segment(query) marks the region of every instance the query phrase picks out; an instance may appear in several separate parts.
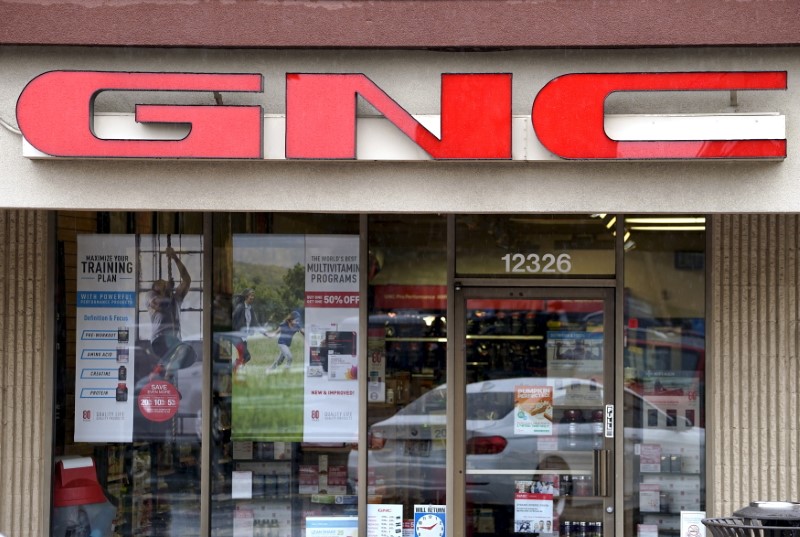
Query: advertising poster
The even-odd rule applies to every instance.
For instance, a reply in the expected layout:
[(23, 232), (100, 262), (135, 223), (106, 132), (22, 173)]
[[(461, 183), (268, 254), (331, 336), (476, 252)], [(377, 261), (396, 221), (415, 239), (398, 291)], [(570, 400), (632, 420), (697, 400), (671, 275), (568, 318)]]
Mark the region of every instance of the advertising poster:
[(639, 509), (643, 512), (653, 512), (658, 513), (661, 511), (660, 500), (660, 495), (661, 487), (657, 484), (640, 484), (639, 487), (640, 491), (639, 498)]
[(137, 260), (135, 239), (133, 235), (82, 235), (78, 237), (77, 284), (75, 435), (75, 442), (131, 442), (133, 433), (134, 399), (127, 371), (133, 372), (135, 359), (133, 334), (136, 322)]
[(233, 511), (233, 537), (261, 537), (268, 534), (273, 537), (292, 537), (292, 511), (290, 502), (256, 501), (253, 502), (237, 502), (237, 506)]
[(235, 235), (233, 239), (233, 258), (234, 294), (231, 325), (234, 333), (245, 340), (248, 362), (237, 370), (233, 385), (232, 438), (238, 440), (305, 442), (352, 442), (357, 441), (359, 268), (357, 236), (331, 235)]
[(546, 346), (548, 376), (555, 379), (554, 384), (556, 391), (557, 405), (594, 405), (601, 404), (603, 395), (602, 389), (603, 375), (603, 332), (569, 331), (548, 331)]
[(254, 521), (255, 523), (253, 510), (242, 508), (237, 508), (233, 511), (233, 537), (254, 537)]
[(383, 330), (374, 330), (378, 335), (374, 335), (372, 330), (369, 335), (368, 344), (368, 400), (372, 403), (382, 403), (386, 401), (386, 372), (385, 337), (381, 334)]
[(514, 429), (514, 435), (553, 435), (553, 388), (549, 386), (515, 386)]
[(179, 415), (190, 415), (196, 418), (200, 407), (202, 386), (193, 379), (201, 374), (202, 292), (202, 237), (189, 235), (79, 235), (78, 241), (75, 442), (128, 442), (142, 440), (163, 440), (186, 434), (197, 437), (196, 423), (177, 423)]
[(391, 504), (368, 504), (367, 527), (368, 537), (402, 537), (403, 523), (403, 506)]
[(446, 530), (446, 506), (442, 505), (415, 505), (414, 512), (414, 537), (444, 537)]
[(336, 517), (310, 516), (306, 518), (306, 537), (357, 537), (358, 531), (358, 517), (354, 516), (348, 516)]
[(521, 480), (515, 481), (515, 490), (519, 493), (535, 493), (548, 494), (552, 496), (560, 496), (560, 478), (559, 474), (540, 474), (533, 480)]
[(637, 537), (659, 537), (658, 525), (654, 524), (638, 524), (637, 527)]
[(645, 371), (642, 376), (641, 392), (646, 401), (653, 407), (647, 406), (642, 410), (647, 413), (642, 419), (648, 428), (675, 428), (672, 430), (683, 430), (699, 425), (700, 412), (699, 381), (694, 372), (672, 371)]
[(252, 499), (253, 479), (253, 471), (233, 471), (232, 474), (231, 498), (236, 499)]
[(603, 332), (571, 331), (548, 331), (547, 336), (548, 362), (553, 361), (576, 361), (581, 362), (589, 360), (595, 360), (602, 361), (603, 357)]
[(658, 444), (640, 444), (638, 447), (640, 458), (640, 472), (645, 473), (656, 473), (661, 472), (661, 446)]
[(681, 529), (680, 533), (680, 537), (706, 537), (706, 528), (702, 521), (706, 517), (706, 513), (703, 511), (681, 511), (681, 520), (680, 525)]
[(529, 533), (552, 534), (556, 531), (553, 516), (553, 495), (533, 492), (525, 486), (525, 482), (517, 482), (514, 503), (514, 525), (516, 533)]

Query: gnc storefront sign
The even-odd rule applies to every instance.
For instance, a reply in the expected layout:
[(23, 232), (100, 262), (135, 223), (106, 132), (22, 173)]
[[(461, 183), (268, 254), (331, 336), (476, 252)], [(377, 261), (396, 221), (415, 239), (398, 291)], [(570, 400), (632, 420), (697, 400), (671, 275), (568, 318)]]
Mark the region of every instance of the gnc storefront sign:
[[(263, 93), (263, 75), (76, 71), (51, 71), (38, 76), (29, 83), (18, 98), (17, 121), (26, 141), (24, 155), (34, 157), (105, 158), (358, 160), (530, 160), (757, 159), (786, 158), (785, 117), (777, 114), (642, 115), (612, 116), (604, 114), (605, 100), (614, 92), (786, 90), (787, 72), (580, 73), (558, 76), (533, 95), (530, 116), (512, 116), (512, 74), (441, 74), (441, 115), (415, 117), (363, 74), (287, 74), (285, 116), (265, 116), (261, 105), (242, 106), (223, 104), (223, 93)], [(214, 92), (218, 105), (182, 105), (138, 104), (130, 118), (93, 113), (98, 94), (108, 91)], [(359, 95), (381, 113), (384, 119), (356, 117), (356, 108)]]

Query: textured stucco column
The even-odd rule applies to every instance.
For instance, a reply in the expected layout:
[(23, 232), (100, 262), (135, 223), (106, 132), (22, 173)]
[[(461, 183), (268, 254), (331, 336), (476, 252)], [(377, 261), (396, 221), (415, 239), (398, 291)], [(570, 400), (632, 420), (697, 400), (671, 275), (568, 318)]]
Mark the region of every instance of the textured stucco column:
[(800, 500), (800, 403), (798, 399), (800, 348), (798, 325), (800, 318), (798, 235), (800, 219), (797, 215), (723, 215), (713, 217), (712, 265), (712, 326), (710, 335), (713, 353), (708, 365), (710, 402), (707, 429), (710, 446), (708, 462), (712, 503), (709, 507), (709, 516), (725, 516), (755, 500)]
[(49, 449), (45, 446), (46, 424), (53, 414), (47, 403), (45, 368), (49, 365), (46, 331), (47, 312), (51, 310), (47, 294), (49, 272), (47, 266), (47, 214), (43, 211), (0, 210), (0, 531), (9, 537), (46, 535), (48, 520), (45, 510), (49, 496)]

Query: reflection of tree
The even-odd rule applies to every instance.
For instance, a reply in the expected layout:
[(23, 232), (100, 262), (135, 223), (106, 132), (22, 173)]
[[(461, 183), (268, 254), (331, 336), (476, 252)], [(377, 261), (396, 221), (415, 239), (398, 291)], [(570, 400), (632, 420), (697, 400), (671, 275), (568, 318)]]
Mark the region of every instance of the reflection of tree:
[(289, 312), (302, 309), (304, 303), (305, 287), (305, 275), (304, 266), (298, 262), (293, 268), (277, 271), (278, 267), (258, 267), (251, 265), (239, 266), (235, 267), (234, 285), (237, 293), (249, 287), (255, 290), (256, 300), (253, 306), (256, 310), (258, 318), (275, 325), (282, 321)]

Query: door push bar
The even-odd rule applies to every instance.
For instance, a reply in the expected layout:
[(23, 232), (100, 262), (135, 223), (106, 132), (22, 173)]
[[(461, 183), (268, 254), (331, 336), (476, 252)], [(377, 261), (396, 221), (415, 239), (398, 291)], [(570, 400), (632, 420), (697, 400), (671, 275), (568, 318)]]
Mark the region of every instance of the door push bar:
[(609, 495), (610, 460), (611, 462), (610, 450), (602, 449), (593, 451), (593, 470), (594, 476), (593, 483), (595, 496), (605, 497)]

